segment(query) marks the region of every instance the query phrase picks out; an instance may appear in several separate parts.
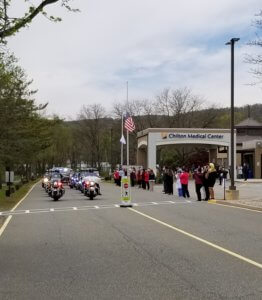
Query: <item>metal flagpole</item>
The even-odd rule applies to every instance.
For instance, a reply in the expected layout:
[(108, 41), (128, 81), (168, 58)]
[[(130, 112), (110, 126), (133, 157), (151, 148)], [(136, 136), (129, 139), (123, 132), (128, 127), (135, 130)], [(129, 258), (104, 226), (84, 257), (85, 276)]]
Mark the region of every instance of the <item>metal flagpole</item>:
[[(126, 132), (127, 134), (127, 139), (126, 143), (127, 147), (127, 164), (126, 162), (127, 168), (127, 178), (125, 175), (122, 181), (121, 188), (121, 198), (122, 202), (120, 205), (120, 207), (132, 207), (131, 200), (130, 180), (129, 175), (130, 177), (129, 170), (129, 133), (128, 128)], [(128, 80), (127, 82), (127, 108), (128, 106)]]
[(129, 177), (129, 132), (127, 129), (127, 174)]
[[(121, 168), (123, 165), (123, 144), (121, 141)], [(121, 139), (123, 136), (123, 113), (122, 111), (121, 125)]]
[[(127, 176), (129, 176), (129, 133), (127, 129)], [(128, 81), (126, 82), (127, 84), (127, 108), (128, 106)]]

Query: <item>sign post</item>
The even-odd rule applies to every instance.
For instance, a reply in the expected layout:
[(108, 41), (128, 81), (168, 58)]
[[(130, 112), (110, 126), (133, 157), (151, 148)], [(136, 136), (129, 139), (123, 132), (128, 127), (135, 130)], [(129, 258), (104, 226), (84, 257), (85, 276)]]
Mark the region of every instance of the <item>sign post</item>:
[(124, 176), (123, 176), (121, 180), (121, 202), (120, 207), (131, 207), (133, 206), (131, 202), (131, 196), (130, 181), (130, 177)]
[(11, 193), (11, 185), (13, 184), (14, 180), (14, 173), (15, 172), (11, 171), (10, 170), (8, 167), (7, 170), (5, 173), (6, 184), (7, 184), (9, 188), (6, 192), (6, 196), (10, 197)]

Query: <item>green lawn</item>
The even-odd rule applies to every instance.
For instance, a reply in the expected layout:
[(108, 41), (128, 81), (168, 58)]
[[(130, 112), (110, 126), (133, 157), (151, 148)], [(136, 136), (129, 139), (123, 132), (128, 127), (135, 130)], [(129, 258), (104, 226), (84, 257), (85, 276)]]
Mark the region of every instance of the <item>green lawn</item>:
[(0, 191), (0, 211), (4, 211), (11, 210), (14, 206), (17, 203), (22, 199), (36, 181), (33, 181), (23, 185), (19, 190), (15, 191), (15, 193), (12, 193), (10, 197), (6, 197), (5, 195), (6, 187), (3, 187)]

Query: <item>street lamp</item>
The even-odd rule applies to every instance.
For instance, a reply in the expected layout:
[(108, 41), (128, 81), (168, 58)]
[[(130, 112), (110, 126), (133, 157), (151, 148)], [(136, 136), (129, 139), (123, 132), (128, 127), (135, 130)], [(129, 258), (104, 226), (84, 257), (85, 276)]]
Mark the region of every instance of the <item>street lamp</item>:
[(235, 171), (234, 158), (235, 160), (234, 153), (235, 155), (234, 142), (234, 46), (236, 42), (240, 40), (239, 38), (232, 38), (228, 43), (227, 41), (226, 45), (231, 45), (231, 177), (231, 184), (229, 188), (229, 190), (236, 190), (234, 179)]

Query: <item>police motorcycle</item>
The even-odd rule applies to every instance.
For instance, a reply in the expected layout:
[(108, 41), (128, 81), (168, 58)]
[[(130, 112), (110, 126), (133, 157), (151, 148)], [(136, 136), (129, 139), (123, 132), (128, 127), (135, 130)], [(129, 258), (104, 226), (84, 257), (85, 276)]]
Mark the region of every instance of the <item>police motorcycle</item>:
[(83, 180), (83, 192), (85, 196), (89, 197), (90, 200), (93, 200), (97, 195), (101, 195), (99, 182), (101, 181), (100, 177), (96, 175), (98, 174), (92, 173), (87, 173)]
[(65, 191), (63, 187), (62, 181), (56, 178), (54, 179), (52, 179), (51, 184), (50, 195), (54, 200), (55, 201), (59, 200), (59, 198), (60, 198), (64, 195)]
[(48, 179), (48, 174), (46, 174), (43, 176), (42, 183), (42, 188), (44, 188), (45, 190), (47, 183), (48, 185), (49, 177)]
[(75, 188), (78, 181), (78, 177), (77, 174), (72, 174), (69, 179), (69, 180), (68, 184), (71, 190), (72, 188), (73, 190), (74, 186)]

